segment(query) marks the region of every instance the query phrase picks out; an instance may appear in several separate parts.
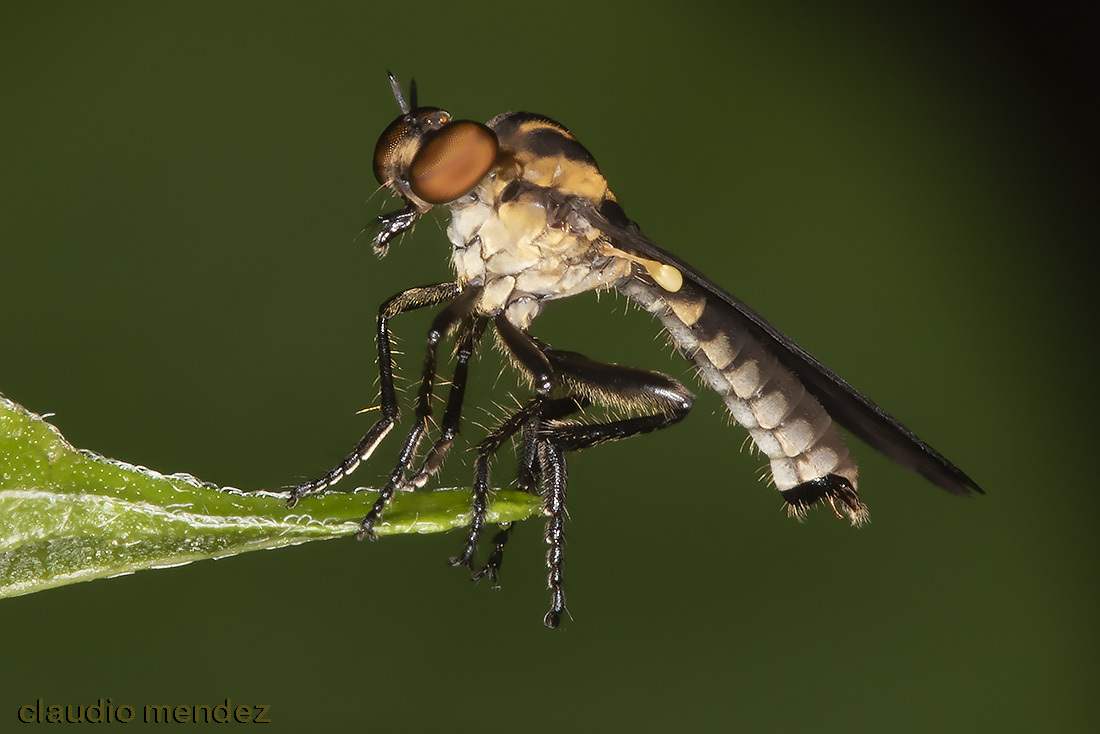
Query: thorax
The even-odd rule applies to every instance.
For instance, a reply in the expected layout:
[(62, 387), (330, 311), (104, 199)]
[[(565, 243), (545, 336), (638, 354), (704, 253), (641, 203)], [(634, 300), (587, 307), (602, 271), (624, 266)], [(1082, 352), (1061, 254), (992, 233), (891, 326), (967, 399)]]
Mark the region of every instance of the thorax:
[(509, 137), (509, 126), (523, 130), (506, 119), (498, 128), (502, 145), (515, 144), (472, 193), (448, 205), (452, 216), (447, 232), (453, 246), (452, 259), (459, 282), (485, 288), (477, 310), (492, 317), (502, 312), (520, 328), (527, 328), (546, 301), (568, 297), (591, 290), (614, 287), (631, 273), (631, 263), (600, 252), (597, 246), (603, 233), (582, 214), (593, 198), (611, 196), (595, 164), (523, 149), (523, 136), (517, 133)]

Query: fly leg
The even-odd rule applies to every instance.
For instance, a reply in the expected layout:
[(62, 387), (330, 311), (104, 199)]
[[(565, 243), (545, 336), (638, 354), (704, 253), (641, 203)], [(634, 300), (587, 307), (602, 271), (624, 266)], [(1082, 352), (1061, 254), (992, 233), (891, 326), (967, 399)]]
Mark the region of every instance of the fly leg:
[(454, 443), (454, 438), (458, 434), (468, 372), (469, 361), (484, 331), (486, 323), (485, 319), (475, 318), (472, 323), (467, 324), (458, 338), (456, 353), (456, 366), (453, 374), (446, 408), (441, 424), (440, 435), (415, 473), (403, 483), (402, 488), (417, 489), (422, 488), (429, 480), (439, 472)]
[[(513, 361), (530, 376), (537, 395), (488, 436), (478, 445), (472, 498), (471, 519), (467, 541), (462, 552), (450, 560), (453, 566), (465, 565), (470, 568), (472, 577), (479, 578), (481, 574), (472, 566), (488, 503), (488, 490), (490, 462), (503, 443), (530, 423), (536, 424), (540, 421), (550, 393), (555, 388), (555, 380), (549, 362), (543, 352), (544, 346), (514, 325), (502, 314), (493, 319), (497, 333)], [(525, 460), (529, 474), (533, 463)]]
[(575, 353), (550, 350), (545, 355), (564, 386), (599, 404), (647, 413), (635, 417), (592, 423), (566, 423), (559, 421), (545, 421), (538, 437), (545, 510), (549, 516), (546, 527), (548, 582), (551, 593), (551, 607), (543, 619), (548, 628), (557, 627), (566, 608), (563, 581), (567, 477), (564, 453), (665, 428), (683, 419), (693, 406), (693, 395), (679, 382), (661, 373), (597, 362)]
[[(549, 585), (551, 592), (551, 607), (543, 621), (549, 627), (557, 627), (566, 608), (563, 581), (567, 476), (564, 453), (668, 427), (685, 417), (693, 405), (694, 396), (681, 383), (661, 373), (593, 361), (579, 354), (553, 349), (535, 339), (502, 317), (497, 317), (495, 324), (502, 341), (516, 364), (527, 372), (537, 392), (537, 397), (515, 416), (514, 420), (535, 405), (527, 419), (537, 422), (538, 432), (534, 439), (537, 450), (539, 477), (546, 512), (549, 516), (547, 527)], [(566, 423), (558, 416), (548, 419), (548, 405), (556, 402), (545, 397), (555, 390), (562, 390), (577, 407), (591, 403), (642, 414), (634, 417), (590, 423)]]
[[(377, 539), (374, 527), (381, 518), (382, 513), (404, 481), (404, 476), (425, 432), (432, 413), (431, 401), (436, 370), (436, 353), (439, 342), (470, 314), (481, 291), (478, 287), (463, 292), (437, 315), (429, 331), (428, 341), (414, 424), (407, 435), (395, 467), (368, 514), (362, 520), (357, 539)], [(465, 389), (459, 391), (458, 410), (461, 406), (461, 394)]]
[(596, 362), (580, 354), (550, 349), (545, 354), (564, 387), (591, 402), (615, 409), (643, 413), (638, 416), (602, 422), (577, 424), (549, 423), (540, 437), (553, 443), (564, 451), (576, 451), (602, 443), (647, 433), (673, 425), (683, 419), (693, 406), (694, 395), (678, 381), (662, 373), (614, 364)]
[(520, 489), (529, 493), (539, 492), (538, 488), (541, 465), (539, 458), (539, 439), (546, 421), (559, 420), (582, 410), (590, 404), (587, 400), (575, 397), (566, 397), (547, 401), (539, 420), (531, 420), (524, 427), (523, 435), (524, 451), (517, 473), (517, 482)]
[(471, 571), (471, 580), (478, 581), (487, 574), (491, 581), (496, 584), (505, 548), (515, 527), (515, 522), (502, 525), (492, 540), (494, 547), (485, 566)]
[(379, 367), (381, 416), (371, 427), (350, 454), (334, 468), (321, 477), (296, 486), (289, 491), (287, 506), (293, 508), (302, 497), (322, 492), (353, 472), (361, 462), (369, 458), (380, 443), (391, 430), (399, 415), (399, 410), (393, 376), (393, 364), (388, 323), (390, 319), (404, 312), (453, 300), (462, 292), (458, 283), (445, 283), (408, 289), (390, 298), (379, 309), (377, 327), (378, 362)]
[(363, 519), (358, 537), (376, 538), (373, 527), (379, 518), (383, 508), (392, 498), (399, 487), (403, 487), (405, 474), (427, 429), (433, 412), (431, 403), (436, 372), (438, 345), (455, 327), (469, 315), (480, 293), (480, 288), (471, 288), (464, 291), (437, 315), (429, 329), (422, 376), (416, 407), (415, 420), (407, 435), (400, 451), (398, 461), (370, 513)]
[(529, 493), (537, 493), (540, 474), (540, 468), (538, 462), (538, 436), (541, 425), (538, 420), (531, 420), (523, 428), (523, 454), (517, 472), (517, 486), (523, 491)]
[(563, 581), (563, 567), (565, 538), (564, 529), (567, 514), (566, 502), (567, 474), (563, 450), (550, 441), (540, 441), (539, 455), (541, 471), (545, 480), (544, 495), (545, 509), (549, 515), (546, 525), (545, 540), (550, 547), (547, 554), (548, 583), (551, 593), (551, 605), (543, 620), (545, 626), (552, 629), (557, 627), (560, 623), (562, 613), (567, 609)]
[[(420, 390), (417, 396), (416, 419), (405, 438), (405, 443), (401, 448), (396, 466), (389, 476), (389, 484), (404, 487), (405, 472), (427, 429), (432, 412), (431, 407), (432, 389), (436, 380), (436, 356), (440, 342), (470, 313), (477, 296), (481, 292), (481, 288), (469, 288), (442, 310), (431, 323), (420, 382)], [(394, 493), (388, 485), (382, 492)]]
[[(520, 489), (529, 493), (538, 493), (540, 479), (544, 474), (543, 467), (546, 463), (543, 459), (541, 450), (547, 447), (546, 441), (538, 438), (544, 421), (561, 418), (576, 412), (584, 406), (574, 397), (549, 401), (544, 408), (543, 414), (528, 421), (523, 428), (523, 454), (518, 471), (518, 484)], [(504, 550), (516, 525), (511, 522), (501, 528), (493, 538), (494, 547), (485, 565), (471, 573), (475, 581), (487, 575), (495, 584), (502, 563)]]
[(372, 247), (375, 254), (379, 257), (384, 257), (387, 253), (392, 239), (410, 229), (423, 214), (415, 205), (406, 200), (406, 204), (402, 209), (378, 216), (374, 223), (364, 228), (363, 232), (373, 229), (375, 233), (372, 239)]
[(476, 447), (475, 472), (471, 506), (471, 519), (467, 540), (462, 552), (449, 560), (453, 566), (466, 566), (470, 568), (472, 577), (479, 577), (473, 566), (473, 559), (475, 555), (478, 541), (484, 522), (488, 501), (491, 461), (502, 445), (525, 426), (530, 421), (537, 418), (544, 406), (546, 399), (538, 395), (497, 428)]

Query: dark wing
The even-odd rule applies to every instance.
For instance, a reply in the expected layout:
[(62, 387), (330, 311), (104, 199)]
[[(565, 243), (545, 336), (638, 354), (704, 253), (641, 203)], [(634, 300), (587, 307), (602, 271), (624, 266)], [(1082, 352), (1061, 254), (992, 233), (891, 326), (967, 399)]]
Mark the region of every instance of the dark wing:
[(744, 303), (714, 283), (686, 262), (647, 239), (615, 202), (605, 202), (598, 211), (593, 208), (582, 213), (596, 226), (602, 229), (615, 247), (632, 254), (673, 266), (691, 281), (709, 294), (708, 307), (722, 304), (729, 318), (746, 326), (761, 343), (773, 349), (780, 362), (797, 375), (835, 421), (866, 443), (897, 463), (908, 468), (943, 489), (954, 494), (966, 496), (973, 492), (984, 493), (974, 481), (950, 461)]

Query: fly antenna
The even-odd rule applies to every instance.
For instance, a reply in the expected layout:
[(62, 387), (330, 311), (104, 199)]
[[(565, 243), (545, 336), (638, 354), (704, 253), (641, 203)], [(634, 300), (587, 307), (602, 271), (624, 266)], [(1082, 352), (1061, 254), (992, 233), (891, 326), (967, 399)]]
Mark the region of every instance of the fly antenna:
[[(395, 75), (387, 70), (387, 72), (393, 94), (401, 109), (402, 113), (407, 115), (410, 111), (410, 107), (405, 97), (400, 84)], [(416, 97), (415, 92), (415, 81), (410, 89), (413, 100), (414, 106)]]
[(410, 97), (411, 109), (416, 110), (418, 107), (418, 96), (417, 85), (414, 77), (410, 81)]

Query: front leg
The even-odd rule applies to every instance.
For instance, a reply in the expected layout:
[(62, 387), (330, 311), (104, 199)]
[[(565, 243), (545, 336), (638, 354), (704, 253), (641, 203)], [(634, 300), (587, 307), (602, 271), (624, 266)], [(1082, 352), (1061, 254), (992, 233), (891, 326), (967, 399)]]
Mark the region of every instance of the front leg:
[(392, 428), (399, 415), (399, 410), (393, 376), (392, 348), (389, 334), (388, 323), (390, 319), (405, 312), (455, 299), (461, 292), (461, 287), (456, 283), (444, 283), (408, 289), (390, 298), (380, 308), (378, 316), (377, 337), (381, 416), (371, 427), (350, 454), (334, 468), (321, 477), (301, 484), (290, 490), (287, 506), (293, 508), (301, 498), (325, 490), (353, 472), (361, 462), (367, 460)]
[[(391, 500), (397, 489), (405, 487), (405, 474), (426, 431), (433, 412), (431, 404), (436, 373), (437, 352), (439, 343), (460, 323), (467, 320), (481, 292), (480, 288), (475, 287), (466, 289), (436, 316), (429, 330), (421, 383), (416, 406), (415, 420), (407, 435), (399, 455), (398, 461), (371, 512), (364, 518), (358, 537), (375, 537), (373, 529), (383, 507)], [(460, 408), (462, 391), (460, 387), (458, 399)], [(464, 336), (462, 340), (466, 342), (470, 337)], [(463, 384), (466, 377), (462, 374)], [(465, 365), (459, 366), (464, 371)]]
[(410, 229), (424, 213), (414, 204), (406, 200), (406, 206), (399, 210), (378, 216), (373, 226), (369, 225), (363, 231), (370, 229), (375, 229), (375, 233), (372, 239), (372, 249), (379, 258), (384, 257), (387, 253), (392, 239)]

